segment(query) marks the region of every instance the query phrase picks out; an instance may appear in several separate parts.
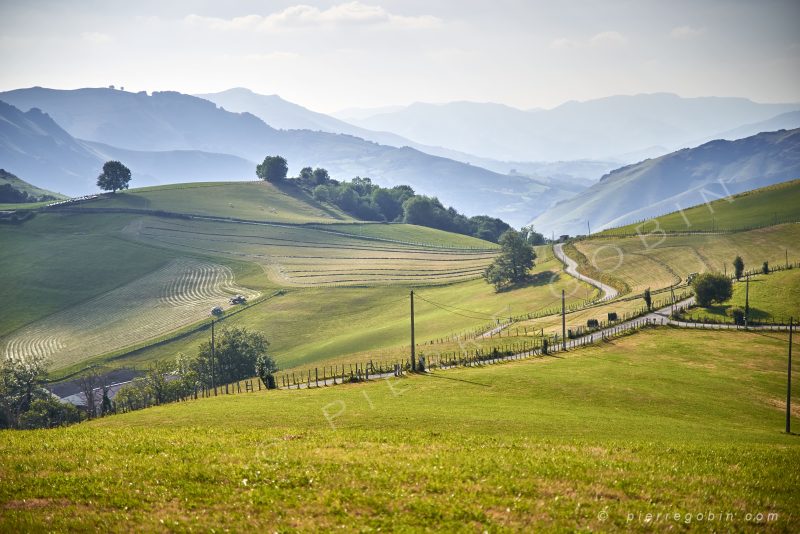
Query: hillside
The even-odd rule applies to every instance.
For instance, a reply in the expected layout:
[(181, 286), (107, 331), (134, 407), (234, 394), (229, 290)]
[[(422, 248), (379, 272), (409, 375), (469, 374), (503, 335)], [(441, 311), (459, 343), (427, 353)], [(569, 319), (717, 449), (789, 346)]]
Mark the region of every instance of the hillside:
[[(347, 179), (357, 176), (369, 176), (382, 185), (409, 184), (419, 193), (438, 196), (445, 204), (457, 206), (469, 215), (485, 213), (502, 218), (517, 226), (523, 224), (553, 201), (571, 196), (575, 188), (561, 189), (556, 181), (544, 182), (522, 176), (509, 176), (450, 159), (430, 155), (409, 147), (399, 148), (377, 144), (349, 135), (301, 130), (275, 130), (250, 113), (231, 113), (206, 100), (174, 92), (134, 93), (109, 89), (82, 89), (70, 91), (33, 88), (0, 93), (1, 98), (22, 109), (37, 107), (46, 111), (75, 138), (127, 150), (151, 152), (174, 151), (194, 151), (232, 155), (255, 164), (269, 154), (281, 154), (289, 160), (290, 173), (295, 174), (304, 166), (324, 167), (337, 179)], [(182, 176), (169, 176), (178, 181), (192, 181), (189, 169), (201, 166), (204, 155), (199, 155)], [(94, 191), (85, 178), (81, 183), (82, 192)], [(241, 179), (237, 172), (231, 179)]]
[[(738, 531), (792, 531), (797, 500), (797, 472), (786, 468), (800, 460), (795, 437), (782, 434), (782, 400), (785, 390), (785, 335), (729, 332), (689, 332), (677, 339), (669, 329), (647, 331), (562, 355), (480, 368), (443, 371), (369, 383), (296, 391), (262, 391), (170, 404), (54, 430), (0, 432), (0, 509), (0, 530), (11, 532), (37, 530), (274, 530), (354, 530), (413, 531), (426, 529), (491, 531), (653, 530), (645, 514), (668, 511), (679, 515), (681, 528), (703, 530), (712, 523), (697, 520), (698, 510), (731, 513), (724, 525)], [(746, 520), (746, 512), (763, 516)]]
[(14, 190), (26, 193), (30, 196), (38, 198), (43, 197), (52, 197), (56, 199), (61, 199), (66, 198), (65, 196), (55, 192), (40, 188), (25, 181), (4, 169), (0, 169), (0, 186), (7, 184), (11, 186)]
[(22, 176), (41, 187), (71, 195), (82, 194), (95, 189), (94, 183), (102, 165), (94, 155), (53, 121), (51, 117), (38, 109), (31, 109), (24, 113), (15, 107), (0, 100), (0, 165), (12, 173)]
[[(640, 229), (645, 233), (657, 227), (668, 232), (728, 230), (760, 227), (785, 222), (800, 220), (800, 179), (781, 183), (736, 194), (728, 198), (714, 200), (708, 204), (703, 204), (686, 209), (655, 217)], [(637, 223), (603, 231), (600, 235), (636, 234)]]
[(626, 224), (714, 200), (725, 196), (797, 178), (800, 174), (800, 130), (765, 133), (735, 141), (713, 141), (692, 149), (686, 149), (615, 170), (605, 176), (596, 184), (573, 198), (553, 206), (532, 221), (541, 232), (561, 234), (585, 234), (588, 220), (593, 231)]
[(784, 113), (798, 110), (798, 104), (762, 104), (739, 98), (682, 98), (674, 94), (659, 93), (628, 96), (615, 96), (580, 102), (568, 102), (552, 109), (525, 111), (493, 103), (456, 102), (441, 104), (416, 103), (398, 110), (377, 113), (365, 118), (351, 120), (355, 124), (368, 129), (392, 132), (426, 145), (440, 146), (480, 156), (507, 161), (546, 161), (592, 159), (634, 162), (642, 158), (636, 155), (645, 153), (661, 155), (688, 146), (714, 139), (717, 134), (748, 124), (767, 120)]

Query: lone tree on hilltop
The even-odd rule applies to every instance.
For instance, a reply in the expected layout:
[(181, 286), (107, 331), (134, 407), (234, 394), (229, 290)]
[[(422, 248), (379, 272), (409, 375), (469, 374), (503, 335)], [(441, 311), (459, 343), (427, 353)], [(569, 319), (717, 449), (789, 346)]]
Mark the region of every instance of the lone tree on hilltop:
[(714, 302), (720, 303), (729, 300), (732, 296), (732, 282), (727, 276), (717, 273), (704, 273), (695, 277), (692, 282), (692, 286), (696, 296), (697, 304), (703, 307), (708, 307)]
[(737, 255), (733, 262), (733, 265), (735, 269), (735, 276), (738, 281), (740, 279), (744, 271), (744, 263), (741, 257)]
[(505, 232), (500, 238), (501, 254), (484, 272), (484, 279), (498, 290), (507, 285), (511, 285), (522, 282), (527, 278), (528, 272), (534, 265), (536, 254), (533, 248), (520, 233), (512, 229)]
[(287, 159), (277, 155), (275, 156), (267, 156), (261, 164), (257, 165), (256, 169), (256, 173), (259, 179), (274, 183), (280, 182), (286, 179), (288, 171)]
[(131, 179), (131, 171), (119, 161), (108, 161), (103, 166), (103, 172), (98, 176), (97, 185), (102, 189), (114, 193), (118, 190), (128, 189), (128, 185)]

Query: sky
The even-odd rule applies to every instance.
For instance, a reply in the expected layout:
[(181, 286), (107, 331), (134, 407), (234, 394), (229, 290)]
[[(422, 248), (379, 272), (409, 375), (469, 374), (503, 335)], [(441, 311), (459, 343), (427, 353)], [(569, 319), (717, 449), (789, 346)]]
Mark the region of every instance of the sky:
[(314, 110), (329, 113), (348, 108), (367, 108), (423, 102), (473, 101), (501, 103), (523, 109), (550, 108), (569, 100), (585, 100), (618, 94), (670, 92), (685, 96), (742, 96), (761, 102), (800, 102), (800, 1), (641, 0), (563, 1), (513, 0), (474, 1), (470, 0), (247, 1), (115, 0), (0, 0), (0, 90), (37, 86), (60, 88), (115, 86), (134, 91), (174, 90), (186, 93), (216, 92), (233, 87), (246, 87), (262, 94), (275, 94)]

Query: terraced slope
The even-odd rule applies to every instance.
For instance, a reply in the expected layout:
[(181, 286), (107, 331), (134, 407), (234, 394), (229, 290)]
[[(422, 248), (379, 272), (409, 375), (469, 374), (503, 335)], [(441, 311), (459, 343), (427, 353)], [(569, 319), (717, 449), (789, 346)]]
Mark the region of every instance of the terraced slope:
[(186, 259), (171, 261), (167, 266), (112, 291), (44, 318), (14, 332), (3, 340), (0, 351), (4, 356), (23, 357), (37, 355), (46, 357), (54, 370), (78, 360), (119, 349), (146, 339), (157, 337), (208, 316), (213, 306), (229, 307), (228, 298), (236, 294), (242, 294), (250, 298), (256, 297), (258, 293), (238, 286), (234, 283), (232, 271), (225, 266)]

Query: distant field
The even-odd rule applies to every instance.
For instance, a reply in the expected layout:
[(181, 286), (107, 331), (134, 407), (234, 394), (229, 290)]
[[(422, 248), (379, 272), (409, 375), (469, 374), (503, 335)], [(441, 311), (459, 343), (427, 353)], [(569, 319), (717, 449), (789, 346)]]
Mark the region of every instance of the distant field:
[[(601, 232), (601, 235), (626, 234), (635, 234), (639, 225), (641, 233), (646, 233), (658, 228), (671, 232), (724, 230), (749, 228), (800, 220), (800, 179), (774, 185), (734, 195), (729, 199), (714, 200), (715, 196), (709, 194), (709, 205), (704, 204), (668, 214), (655, 218), (641, 225), (633, 224)], [(715, 187), (713, 191), (721, 191), (721, 187)]]
[(201, 182), (134, 189), (105, 195), (100, 199), (87, 202), (78, 206), (85, 209), (102, 208), (129, 208), (154, 210), (253, 220), (294, 223), (349, 221), (354, 219), (335, 208), (317, 203), (309, 195), (289, 184), (279, 186), (266, 182)]
[(427, 227), (407, 224), (385, 224), (364, 223), (360, 224), (327, 224), (318, 228), (350, 234), (356, 236), (363, 236), (415, 244), (451, 247), (459, 247), (481, 249), (491, 249), (498, 248), (495, 244), (469, 236), (447, 232)]
[[(751, 320), (763, 322), (779, 322), (784, 324), (788, 323), (789, 318), (793, 317), (796, 323), (800, 321), (800, 269), (793, 269), (788, 271), (776, 272), (766, 275), (760, 274), (750, 277), (749, 299)], [(734, 284), (734, 294), (731, 300), (724, 303), (706, 308), (694, 307), (682, 315), (698, 320), (706, 319), (724, 322), (734, 322), (729, 310), (734, 307), (745, 308), (746, 294), (746, 285), (743, 278), (742, 282)]]
[(640, 293), (649, 286), (654, 290), (685, 281), (690, 273), (711, 271), (732, 272), (732, 260), (738, 255), (742, 257), (748, 269), (758, 269), (765, 260), (774, 265), (783, 264), (787, 253), (790, 261), (797, 261), (800, 257), (800, 224), (786, 224), (749, 231), (727, 234), (666, 236), (663, 241), (660, 235), (646, 236), (645, 241), (637, 237), (618, 237), (596, 238), (576, 242), (574, 247), (602, 272), (625, 283), (633, 293)]
[[(438, 241), (438, 245), (413, 245), (390, 241), (377, 241), (328, 230), (309, 227), (256, 225), (200, 221), (188, 221), (150, 218), (141, 220), (128, 228), (128, 233), (145, 243), (177, 250), (243, 259), (263, 265), (276, 283), (292, 286), (401, 284), (408, 285), (454, 282), (478, 278), (497, 253), (480, 240), (415, 226), (387, 225), (381, 233), (383, 239), (410, 240), (417, 242)], [(443, 248), (449, 238), (458, 247), (483, 243), (483, 251)]]
[[(794, 466), (800, 461), (798, 437), (783, 434), (786, 336), (728, 332), (691, 332), (660, 328), (549, 358), (365, 384), (300, 391), (258, 392), (162, 406), (51, 431), (0, 432), (0, 527), (1, 531), (62, 530), (336, 530), (556, 531), (671, 530), (790, 532), (797, 523), (800, 477)], [(646, 514), (668, 513), (671, 519), (645, 521)], [(709, 510), (725, 518), (709, 519)]]

